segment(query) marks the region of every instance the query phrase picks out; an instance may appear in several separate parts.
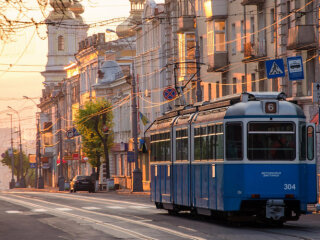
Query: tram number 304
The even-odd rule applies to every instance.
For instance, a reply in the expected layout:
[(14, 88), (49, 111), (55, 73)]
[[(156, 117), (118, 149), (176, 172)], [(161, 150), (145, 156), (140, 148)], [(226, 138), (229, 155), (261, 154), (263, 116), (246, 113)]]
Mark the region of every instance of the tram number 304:
[(284, 190), (296, 190), (296, 185), (294, 184), (284, 184)]

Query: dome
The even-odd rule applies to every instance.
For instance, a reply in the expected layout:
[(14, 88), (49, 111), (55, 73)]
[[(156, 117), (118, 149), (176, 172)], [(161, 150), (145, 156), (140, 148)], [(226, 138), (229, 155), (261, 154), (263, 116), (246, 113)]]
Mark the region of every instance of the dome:
[(123, 77), (124, 76), (121, 68), (117, 62), (115, 61), (105, 61), (102, 66), (100, 71), (102, 72), (101, 77), (101, 82), (106, 83), (110, 83), (114, 81), (119, 78)]
[(71, 1), (69, 0), (50, 0), (50, 5), (57, 11), (63, 12), (67, 10), (68, 6), (69, 8), (71, 4)]
[(84, 7), (77, 1), (73, 1), (73, 3), (69, 8), (75, 15), (79, 15), (83, 13), (84, 11)]
[(134, 22), (137, 22), (133, 20), (132, 16), (129, 16), (127, 19), (116, 27), (116, 32), (119, 38), (125, 38), (130, 37), (136, 34), (135, 33), (132, 29), (135, 25)]
[(48, 18), (47, 16), (47, 20), (54, 21), (59, 21), (63, 20), (74, 19), (75, 17), (73, 13), (73, 12), (66, 10), (68, 11), (63, 12), (59, 11), (52, 11), (50, 12)]

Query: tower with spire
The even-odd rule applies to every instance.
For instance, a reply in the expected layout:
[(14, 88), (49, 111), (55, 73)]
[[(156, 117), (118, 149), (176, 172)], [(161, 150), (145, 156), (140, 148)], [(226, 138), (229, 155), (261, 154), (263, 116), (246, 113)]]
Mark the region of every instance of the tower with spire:
[(81, 15), (84, 11), (84, 8), (78, 0), (50, 0), (50, 4), (53, 9), (46, 19), (48, 39), (48, 54), (47, 59), (48, 59), (45, 70), (42, 74), (45, 78), (44, 82), (45, 86), (54, 86), (66, 77), (66, 73), (63, 68), (70, 62), (75, 61), (74, 56), (78, 49), (78, 42), (84, 39), (87, 35), (88, 26), (84, 22)]
[(141, 17), (144, 9), (144, 5), (146, 1), (147, 0), (129, 0), (130, 4), (130, 16), (123, 22), (117, 26), (116, 32), (119, 38), (124, 38), (131, 37), (136, 34), (135, 33), (135, 31), (131, 28), (137, 25), (137, 23), (141, 22)]

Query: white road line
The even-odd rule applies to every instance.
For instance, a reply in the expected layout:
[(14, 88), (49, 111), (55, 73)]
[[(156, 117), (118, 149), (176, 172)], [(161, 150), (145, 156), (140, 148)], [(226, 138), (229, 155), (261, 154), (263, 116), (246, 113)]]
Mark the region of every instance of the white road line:
[[(96, 215), (108, 217), (114, 219), (125, 222), (153, 229), (167, 233), (173, 235), (188, 239), (201, 240), (206, 240), (203, 238), (183, 233), (169, 228), (163, 227), (148, 223), (140, 221), (138, 221), (123, 217), (115, 215), (86, 210), (72, 207), (73, 206), (63, 205), (66, 207), (79, 211)], [(15, 197), (26, 199), (33, 201), (41, 202), (47, 205), (48, 204), (55, 205), (59, 205), (61, 206), (62, 204), (53, 203), (48, 201), (37, 199), (20, 196), (16, 195)], [(19, 201), (23, 203), (24, 204), (28, 204), (24, 201), (23, 201), (6, 197), (0, 195), (0, 199), (8, 199), (14, 201)], [(64, 212), (62, 213), (67, 214), (75, 216), (82, 219), (87, 217), (84, 217), (77, 215), (69, 213)], [(128, 228), (124, 230), (128, 231)], [(32, 203), (27, 203), (30, 204)]]
[(68, 208), (55, 208), (56, 210), (63, 211), (72, 211), (72, 209)]
[(5, 211), (6, 213), (11, 214), (21, 214), (22, 212), (23, 211), (10, 210), (9, 211)]
[[(61, 193), (50, 193), (50, 195), (56, 197), (56, 198), (75, 199), (83, 201), (92, 202), (102, 204), (106, 204), (110, 203), (121, 204), (128, 206), (132, 206), (130, 205), (137, 206), (144, 206), (148, 208), (156, 207), (152, 204), (147, 204), (131, 202), (127, 201), (118, 200), (104, 199), (106, 198), (89, 197), (69, 194)], [(6, 193), (11, 194), (28, 195), (26, 194), (33, 195), (48, 195), (48, 192), (7, 192)], [(104, 202), (106, 203), (102, 203), (102, 199)]]
[(34, 209), (30, 211), (34, 212), (47, 212), (47, 210), (45, 209)]
[[(132, 230), (126, 229), (119, 226), (108, 223), (91, 218), (74, 214), (67, 212), (60, 211), (59, 214), (61, 215), (65, 215), (73, 218), (74, 219), (78, 218), (79, 219), (105, 227), (108, 227), (112, 229), (126, 234), (139, 239), (156, 240), (158, 239), (150, 237), (149, 237), (139, 233)], [(40, 207), (42, 206), (36, 204), (12, 198), (11, 198), (0, 196), (0, 199), (13, 203), (23, 206), (29, 205), (27, 206), (31, 207)], [(57, 213), (57, 212), (51, 210), (53, 210), (54, 209), (47, 208), (47, 210), (52, 211), (52, 212), (52, 214)], [(45, 201), (36, 199), (38, 200), (36, 201), (45, 202), (47, 201)], [(56, 205), (55, 203), (47, 202), (48, 203)], [(21, 198), (25, 198), (27, 197), (18, 196)], [(30, 199), (26, 198), (29, 200), (33, 200), (34, 199)]]
[(94, 207), (82, 207), (83, 209), (90, 210), (98, 210), (102, 208)]
[(186, 227), (182, 226), (178, 226), (178, 227), (189, 231), (196, 232), (197, 232), (197, 230)]
[(124, 207), (118, 206), (107, 206), (107, 208), (114, 209), (124, 209)]
[(151, 207), (143, 206), (129, 206), (129, 208), (140, 209), (144, 209), (149, 208)]

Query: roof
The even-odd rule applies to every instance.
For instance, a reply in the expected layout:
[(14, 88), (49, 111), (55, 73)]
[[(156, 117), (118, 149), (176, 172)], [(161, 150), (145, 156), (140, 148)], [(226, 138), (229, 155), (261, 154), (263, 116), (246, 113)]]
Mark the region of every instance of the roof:
[[(227, 118), (233, 116), (258, 116), (263, 115), (265, 116), (266, 114), (261, 106), (262, 102), (264, 101), (249, 101), (247, 102), (240, 102), (233, 105), (229, 107), (226, 113), (225, 117)], [(290, 102), (284, 101), (278, 101), (279, 105), (279, 109), (277, 114), (270, 114), (270, 116), (278, 115), (285, 116), (297, 116), (305, 118), (305, 116), (303, 110), (297, 105)]]

